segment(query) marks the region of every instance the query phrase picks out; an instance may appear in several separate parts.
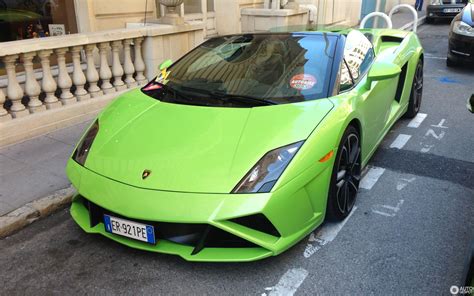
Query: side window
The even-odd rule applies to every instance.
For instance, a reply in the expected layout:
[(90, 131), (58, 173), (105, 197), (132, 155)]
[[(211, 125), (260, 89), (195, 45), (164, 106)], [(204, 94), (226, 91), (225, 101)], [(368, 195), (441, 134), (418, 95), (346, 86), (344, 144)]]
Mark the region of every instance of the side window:
[(356, 82), (367, 72), (375, 57), (375, 55), (372, 44), (361, 32), (354, 30), (347, 35), (344, 50), (344, 58), (346, 62), (353, 79)]
[(350, 89), (354, 84), (353, 80), (346, 63), (344, 60), (342, 60), (340, 69), (339, 78), (339, 90), (340, 92), (343, 91)]

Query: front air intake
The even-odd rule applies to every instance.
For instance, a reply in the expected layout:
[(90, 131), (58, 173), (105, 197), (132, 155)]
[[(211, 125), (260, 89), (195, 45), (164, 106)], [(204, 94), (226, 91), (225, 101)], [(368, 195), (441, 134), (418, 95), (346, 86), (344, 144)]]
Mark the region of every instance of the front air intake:
[(259, 213), (254, 215), (247, 216), (231, 219), (230, 221), (252, 229), (277, 237), (281, 237), (281, 235), (275, 227), (264, 214)]

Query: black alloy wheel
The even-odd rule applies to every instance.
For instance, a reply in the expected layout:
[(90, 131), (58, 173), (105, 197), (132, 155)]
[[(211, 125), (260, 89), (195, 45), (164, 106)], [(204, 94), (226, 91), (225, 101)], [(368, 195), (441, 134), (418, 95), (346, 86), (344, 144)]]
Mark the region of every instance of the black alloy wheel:
[(359, 133), (357, 131), (353, 126), (349, 126), (345, 132), (343, 137), (335, 160), (332, 177), (327, 209), (327, 217), (331, 220), (342, 220), (349, 215), (353, 208), (355, 203), (361, 177), (361, 149)]
[(422, 60), (419, 60), (416, 68), (415, 73), (413, 80), (412, 88), (410, 96), (408, 109), (405, 117), (411, 118), (415, 117), (419, 111), (421, 106), (422, 97), (423, 91), (423, 65)]

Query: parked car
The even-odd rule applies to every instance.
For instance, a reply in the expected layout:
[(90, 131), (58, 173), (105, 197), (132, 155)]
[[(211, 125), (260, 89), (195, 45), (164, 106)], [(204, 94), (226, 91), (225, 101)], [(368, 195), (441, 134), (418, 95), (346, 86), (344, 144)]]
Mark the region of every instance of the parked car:
[(211, 38), (173, 64), (162, 64), (161, 75), (142, 88), (134, 89), (118, 98), (98, 116), (80, 141), (67, 165), (67, 175), (78, 191), (72, 203), (71, 216), (87, 233), (98, 233), (127, 246), (144, 250), (178, 255), (190, 261), (252, 261), (280, 254), (308, 235), (326, 219), (342, 220), (350, 214), (355, 204), (362, 170), (394, 123), (402, 116), (413, 118), (420, 109), (423, 85), (423, 49), (415, 33), (400, 30), (370, 29), (348, 31), (241, 34)]
[(457, 15), (466, 5), (470, 1), (468, 0), (432, 0), (430, 4), (427, 7), (426, 23), (431, 23), (438, 19), (451, 19)]
[(447, 57), (447, 67), (455, 66), (461, 63), (467, 62), (470, 63), (474, 63), (474, 3), (470, 3), (452, 20), (449, 35), (449, 45)]

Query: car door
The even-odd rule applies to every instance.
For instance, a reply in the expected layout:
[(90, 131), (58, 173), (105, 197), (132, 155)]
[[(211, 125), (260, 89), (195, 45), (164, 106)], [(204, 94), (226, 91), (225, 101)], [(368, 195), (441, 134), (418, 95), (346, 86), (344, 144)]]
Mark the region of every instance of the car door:
[(366, 78), (372, 64), (376, 59), (374, 50), (372, 44), (361, 32), (354, 30), (347, 35), (344, 51), (343, 65), (342, 70), (346, 67), (347, 71), (350, 75), (354, 84), (353, 89), (356, 95), (355, 104), (360, 113), (364, 128), (363, 133), (363, 149), (364, 155), (370, 154), (378, 143), (383, 135), (388, 121), (390, 117), (391, 104), (392, 104), (396, 89), (392, 87), (393, 83), (389, 80), (385, 80), (373, 82), (369, 90), (366, 84)]

